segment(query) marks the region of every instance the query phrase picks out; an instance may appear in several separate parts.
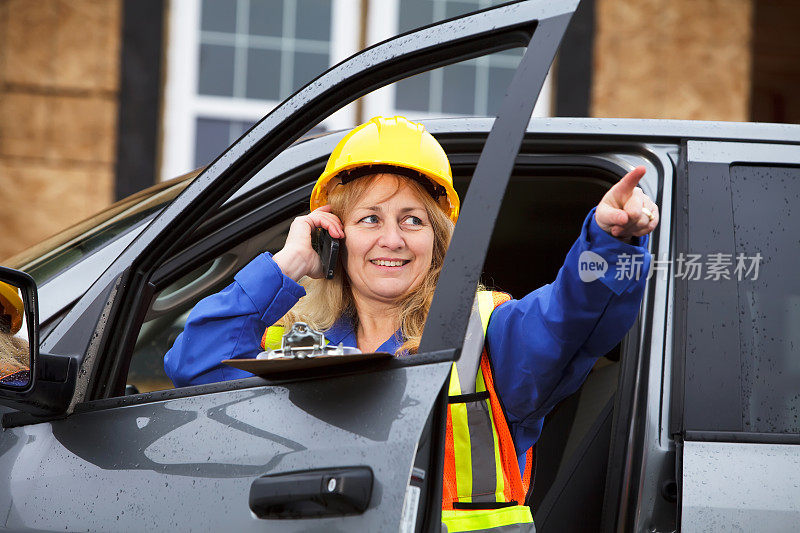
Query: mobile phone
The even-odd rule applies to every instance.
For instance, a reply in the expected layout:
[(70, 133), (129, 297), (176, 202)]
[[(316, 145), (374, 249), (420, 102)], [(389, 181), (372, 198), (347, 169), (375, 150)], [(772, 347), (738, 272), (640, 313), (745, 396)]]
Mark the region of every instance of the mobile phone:
[(326, 279), (332, 279), (334, 276), (340, 244), (338, 239), (333, 239), (325, 228), (316, 228), (312, 234), (312, 246), (319, 256), (322, 264), (323, 274)]

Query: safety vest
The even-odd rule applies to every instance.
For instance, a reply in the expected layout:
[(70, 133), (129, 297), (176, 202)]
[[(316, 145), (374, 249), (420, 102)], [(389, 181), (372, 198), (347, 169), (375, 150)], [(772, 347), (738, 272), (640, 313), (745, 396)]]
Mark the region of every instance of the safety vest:
[(520, 532), (535, 531), (530, 508), (523, 504), (530, 484), (533, 461), (532, 449), (527, 451), (525, 475), (520, 474), (515, 448), (504, 412), (494, 387), (491, 365), (485, 343), (485, 337), (491, 314), (496, 307), (511, 298), (507, 293), (482, 291), (477, 294), (477, 309), (473, 311), (461, 355), (451, 370), (445, 449), (442, 512), (442, 519), (450, 533), (465, 531)]
[[(467, 335), (459, 361), (453, 364), (449, 387), (449, 401), (447, 417), (442, 502), (442, 520), (446, 525), (449, 533), (464, 532), (509, 532), (522, 533), (535, 531), (530, 508), (523, 504), (530, 484), (533, 462), (532, 448), (527, 451), (525, 475), (520, 474), (515, 448), (504, 412), (494, 388), (491, 366), (484, 342), (489, 320), (494, 308), (511, 298), (507, 293), (480, 291), (476, 297), (476, 306), (470, 319)], [(262, 340), (262, 348), (279, 348), (284, 327), (272, 326), (265, 331)]]

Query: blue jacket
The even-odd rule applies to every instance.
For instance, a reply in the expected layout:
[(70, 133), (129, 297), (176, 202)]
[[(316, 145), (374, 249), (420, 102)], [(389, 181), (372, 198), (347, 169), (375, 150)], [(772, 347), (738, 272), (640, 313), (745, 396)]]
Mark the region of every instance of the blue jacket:
[[(512, 435), (520, 460), (539, 437), (545, 415), (560, 401), (578, 389), (599, 357), (611, 350), (626, 334), (638, 314), (651, 258), (646, 249), (648, 237), (634, 238), (634, 244), (626, 244), (609, 235), (595, 223), (593, 208), (583, 223), (581, 234), (570, 250), (554, 282), (539, 288), (519, 300), (510, 300), (495, 309), (488, 324), (487, 339), (496, 390), (505, 408)], [(224, 358), (253, 358), (261, 351), (260, 344), (265, 328), (275, 323), (305, 294), (304, 289), (282, 273), (269, 254), (260, 255), (236, 274), (233, 284), (198, 303), (190, 314), (184, 330), (164, 358), (165, 372), (177, 387), (250, 377), (250, 373), (221, 364)], [(581, 281), (579, 261), (598, 257), (581, 255), (585, 250), (598, 255), (609, 265), (601, 278), (587, 282)], [(354, 326), (345, 318), (341, 318), (324, 334), (332, 343), (356, 346)], [(378, 351), (394, 353), (402, 341), (397, 334), (385, 341)], [(617, 258), (623, 253), (641, 259), (639, 276), (632, 269), (630, 257)], [(583, 273), (590, 272), (584, 262)]]

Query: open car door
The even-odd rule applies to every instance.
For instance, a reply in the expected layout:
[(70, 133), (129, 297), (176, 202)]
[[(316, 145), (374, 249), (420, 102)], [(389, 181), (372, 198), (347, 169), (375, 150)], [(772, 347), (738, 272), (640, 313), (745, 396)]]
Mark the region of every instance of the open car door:
[[(439, 531), (444, 422), (448, 373), (462, 346), (476, 286), (508, 179), (537, 96), (578, 0), (558, 1), (533, 0), (505, 5), (426, 27), (373, 46), (328, 70), (275, 109), (226, 151), (156, 218), (86, 293), (42, 343), (41, 351), (68, 359), (61, 394), (38, 392), (36, 381), (26, 394), (0, 390), (3, 403), (53, 418), (7, 416), (3, 446), (10, 487), (0, 498), (10, 529), (153, 529), (202, 530), (226, 527), (232, 530)], [(328, 115), (373, 90), (418, 73), (509, 48), (528, 46), (478, 163), (447, 258), (418, 355), (286, 376), (278, 381), (255, 378), (121, 397), (125, 372), (145, 309), (159, 288), (152, 283), (152, 273), (179, 250), (193, 230), (275, 156)]]

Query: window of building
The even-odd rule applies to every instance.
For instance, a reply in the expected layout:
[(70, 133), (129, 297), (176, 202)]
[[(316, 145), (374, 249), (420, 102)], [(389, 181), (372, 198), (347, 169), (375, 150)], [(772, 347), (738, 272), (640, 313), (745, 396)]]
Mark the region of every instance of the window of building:
[(328, 67), (330, 62), (331, 17), (331, 3), (326, 0), (240, 0), (233, 2), (226, 0), (202, 0), (200, 21), (198, 94), (270, 101), (281, 101)]
[[(428, 118), (471, 115), (480, 116), (492, 116), (496, 114), (523, 54), (524, 49), (514, 49), (438, 69), (408, 78), (365, 98), (365, 112), (370, 116), (377, 114), (401, 114), (413, 118)], [(426, 25), (504, 3), (505, 0), (371, 0), (368, 27), (368, 42), (376, 43), (395, 35)], [(548, 76), (534, 111), (533, 116), (551, 116), (551, 76)]]
[[(395, 95), (395, 108), (405, 111), (418, 111), (448, 115), (495, 115), (522, 56), (522, 50), (512, 50), (453, 65), (404, 80), (398, 83)], [(458, 16), (499, 3), (486, 0), (404, 0), (399, 4), (398, 32), (405, 32), (433, 22)]]
[[(209, 163), (279, 103), (331, 66), (357, 51), (358, 39), (358, 0), (173, 0), (170, 5), (170, 19), (163, 147), (161, 178), (167, 179)], [(317, 131), (348, 127), (354, 122), (352, 109), (345, 109), (318, 125)]]
[[(328, 68), (355, 53), (362, 41), (371, 45), (403, 32), (441, 20), (499, 4), (501, 0), (370, 0), (367, 13), (363, 13), (361, 0), (171, 0), (170, 7), (161, 172), (161, 179), (168, 179), (209, 163), (284, 99)], [(345, 129), (373, 116), (401, 114), (413, 119), (471, 115), (495, 115), (522, 55), (522, 50), (511, 50), (408, 78), (364, 97), (357, 116), (356, 105), (350, 105), (324, 120), (315, 130)], [(550, 85), (549, 76), (534, 112), (535, 117), (550, 115)], [(361, 35), (361, 17), (366, 17), (366, 35)]]

